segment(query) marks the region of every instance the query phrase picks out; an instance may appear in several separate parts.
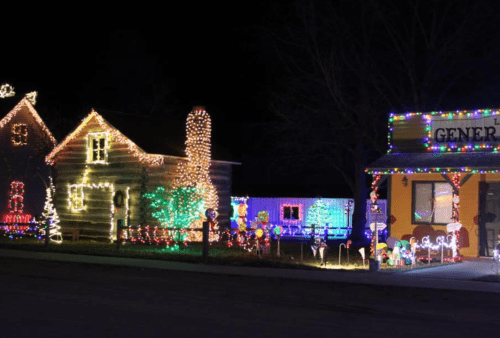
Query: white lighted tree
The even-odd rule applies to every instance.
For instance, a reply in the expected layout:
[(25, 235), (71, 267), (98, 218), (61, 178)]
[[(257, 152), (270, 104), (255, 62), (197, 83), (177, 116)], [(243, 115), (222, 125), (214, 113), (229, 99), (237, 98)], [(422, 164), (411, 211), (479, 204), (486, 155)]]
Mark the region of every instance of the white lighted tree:
[(51, 241), (58, 243), (62, 243), (62, 239), (61, 228), (59, 224), (59, 217), (53, 203), (53, 197), (55, 193), (55, 188), (53, 184), (52, 178), (50, 178), (50, 184), (46, 191), (46, 199), (43, 213), (41, 218), (42, 222), (42, 226), (48, 223), (49, 227), (48, 232), (49, 230), (49, 237)]
[(331, 223), (331, 216), (329, 208), (321, 199), (317, 199), (314, 203), (308, 210), (308, 214), (306, 220), (306, 233), (310, 233), (314, 224), (316, 234), (317, 232), (323, 230), (327, 223)]

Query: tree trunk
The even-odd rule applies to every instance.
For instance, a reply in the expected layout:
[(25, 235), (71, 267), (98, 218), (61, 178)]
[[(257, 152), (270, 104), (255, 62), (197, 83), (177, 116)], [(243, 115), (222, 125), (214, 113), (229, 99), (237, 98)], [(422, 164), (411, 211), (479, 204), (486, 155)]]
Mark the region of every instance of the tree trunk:
[(366, 165), (366, 156), (363, 141), (358, 142), (357, 152), (354, 157), (355, 163), (355, 176), (354, 207), (351, 239), (356, 243), (367, 241), (364, 234), (366, 221), (366, 200), (367, 196), (366, 175), (365, 171)]

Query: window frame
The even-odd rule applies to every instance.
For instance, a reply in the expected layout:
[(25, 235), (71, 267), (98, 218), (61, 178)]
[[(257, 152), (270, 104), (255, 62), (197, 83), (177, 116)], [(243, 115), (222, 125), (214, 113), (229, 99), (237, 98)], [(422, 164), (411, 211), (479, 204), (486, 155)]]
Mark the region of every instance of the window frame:
[[(280, 216), (280, 218), (282, 222), (291, 223), (298, 223), (302, 221), (303, 217), (303, 208), (302, 204), (295, 204), (285, 203), (281, 205)], [(290, 217), (294, 216), (293, 215), (293, 208), (297, 208), (298, 217), (297, 219), (289, 218), (285, 218), (285, 208), (290, 208)]]
[[(83, 185), (79, 184), (72, 184), (68, 186), (68, 199), (69, 209), (72, 211), (79, 211), (84, 210), (84, 204), (85, 196), (83, 192)], [(78, 196), (79, 194), (81, 198), (74, 198)]]
[[(92, 164), (108, 164), (108, 132), (94, 132), (87, 134), (87, 163)], [(99, 159), (93, 161), (93, 156), (96, 151)], [(104, 146), (102, 149), (100, 145), (102, 139), (104, 139)], [(97, 140), (97, 149), (94, 149), (94, 140)], [(101, 158), (100, 153), (102, 150), (103, 158)]]
[[(417, 221), (415, 217), (416, 191), (417, 193), (416, 184), (430, 184), (431, 186), (432, 198), (435, 202), (435, 184), (442, 184), (444, 183), (449, 185), (452, 189), (452, 197), (453, 199), (453, 187), (449, 182), (445, 181), (412, 181), (412, 185), (411, 218), (412, 224), (421, 225), (446, 225), (453, 222), (451, 219), (449, 223), (435, 223), (435, 212), (432, 213), (430, 222)], [(453, 216), (453, 202), (451, 198), (450, 206), (451, 214)]]
[[(14, 123), (12, 124), (11, 133), (11, 141), (14, 146), (24, 146), (28, 144), (28, 125), (25, 123)], [(22, 131), (23, 126), (25, 128), (25, 132), (23, 134)], [(20, 128), (18, 133), (17, 127), (18, 128)]]

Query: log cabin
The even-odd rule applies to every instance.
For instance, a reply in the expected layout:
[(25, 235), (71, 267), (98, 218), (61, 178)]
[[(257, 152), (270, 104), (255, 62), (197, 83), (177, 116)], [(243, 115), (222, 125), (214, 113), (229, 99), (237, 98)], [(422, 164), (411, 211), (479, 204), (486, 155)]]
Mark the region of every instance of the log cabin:
[[(57, 142), (35, 109), (33, 104), (28, 97), (23, 97), (0, 122), (0, 169), (1, 223), (6, 224), (29, 224), (42, 214), (45, 201), (46, 189), (49, 183), (50, 171), (50, 166), (45, 163), (44, 158), (55, 146)], [(13, 104), (8, 100), (3, 100), (2, 106)]]
[[(100, 240), (107, 239), (116, 240), (118, 223), (125, 226), (144, 225), (156, 226), (161, 225), (153, 218), (143, 195), (159, 186), (166, 187), (173, 184), (179, 177), (179, 163), (187, 163), (188, 159), (185, 154), (186, 132), (186, 125), (178, 121), (164, 120), (114, 112), (107, 112), (102, 115), (93, 110), (46, 158), (46, 162), (54, 167), (56, 192), (53, 201), (59, 215), (63, 234), (69, 232), (78, 232), (78, 236)], [(216, 189), (219, 203), (218, 212), (218, 223), (220, 228), (229, 228), (230, 222), (232, 165), (240, 163), (223, 160), (210, 160), (209, 175)], [(222, 158), (218, 146), (211, 146), (212, 158)], [(194, 110), (205, 109), (199, 107)]]

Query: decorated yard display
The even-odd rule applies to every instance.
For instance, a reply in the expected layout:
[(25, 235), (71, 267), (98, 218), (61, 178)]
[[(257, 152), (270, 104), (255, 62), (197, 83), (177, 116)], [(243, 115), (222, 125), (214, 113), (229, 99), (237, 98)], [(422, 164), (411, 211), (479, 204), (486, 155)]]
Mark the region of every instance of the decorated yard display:
[(327, 205), (319, 198), (309, 209), (306, 221), (306, 226), (305, 233), (308, 235), (314, 234), (312, 229), (314, 225), (314, 230), (315, 236), (325, 232), (327, 224), (331, 224), (331, 217), (329, 209)]
[(62, 240), (61, 228), (59, 224), (59, 217), (53, 203), (53, 196), (55, 193), (55, 188), (53, 184), (52, 178), (50, 178), (50, 184), (48, 188), (47, 187), (47, 192), (44, 210), (41, 219), (41, 223), (40, 225), (43, 229), (48, 224), (49, 237), (51, 241), (58, 243), (62, 243), (63, 239)]
[[(209, 172), (211, 157), (211, 119), (209, 115), (203, 107), (195, 107), (188, 116), (187, 121), (187, 128), (186, 153), (188, 160), (186, 164), (182, 163), (179, 166), (180, 177), (177, 183), (177, 187), (196, 187), (197, 191), (201, 192), (203, 201), (205, 208), (218, 209), (218, 201), (217, 192), (210, 179)], [(196, 218), (188, 227), (197, 228), (201, 228), (202, 218)], [(197, 240), (201, 240), (201, 232), (193, 236)]]
[(187, 241), (189, 237), (186, 230), (190, 228), (194, 222), (201, 219), (203, 215), (204, 207), (203, 192), (194, 186), (184, 187), (186, 186), (179, 186), (175, 187), (170, 187), (166, 189), (163, 187), (158, 187), (152, 192), (143, 196), (151, 201), (150, 207), (153, 209), (152, 216), (158, 220), (162, 227), (176, 229), (173, 239), (174, 241), (183, 242)]

